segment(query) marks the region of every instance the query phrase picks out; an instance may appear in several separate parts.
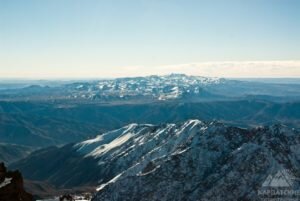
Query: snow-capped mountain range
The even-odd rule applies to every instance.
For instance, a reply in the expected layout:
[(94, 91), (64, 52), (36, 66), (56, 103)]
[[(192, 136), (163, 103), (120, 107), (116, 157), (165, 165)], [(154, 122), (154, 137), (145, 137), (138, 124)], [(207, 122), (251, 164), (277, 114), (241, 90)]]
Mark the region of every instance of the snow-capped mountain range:
[(110, 97), (122, 99), (126, 99), (126, 98), (142, 96), (160, 100), (176, 99), (182, 97), (186, 95), (199, 95), (202, 91), (205, 86), (214, 85), (220, 84), (225, 81), (224, 79), (203, 77), (195, 76), (189, 76), (182, 74), (170, 74), (172, 75), (160, 76), (149, 76), (145, 77), (125, 78), (120, 78), (108, 80), (101, 80), (92, 82), (74, 83), (67, 86), (71, 98), (77, 98), (102, 99)]
[(277, 84), (242, 81), (219, 78), (204, 77), (198, 76), (190, 76), (182, 74), (169, 74), (171, 75), (159, 76), (134, 77), (126, 78), (106, 79), (91, 81), (93, 80), (76, 81), (60, 84), (58, 83), (52, 86), (44, 85), (32, 85), (22, 88), (0, 90), (0, 99), (9, 100), (61, 100), (84, 101), (94, 101), (111, 103), (115, 101), (135, 101), (135, 102), (176, 100), (195, 101), (213, 99), (239, 98), (247, 96), (258, 95), (286, 97), (300, 97), (299, 85), (295, 84)]
[[(216, 122), (205, 122), (198, 120), (190, 120), (182, 123), (157, 125), (145, 124), (131, 124), (122, 128), (105, 133), (94, 138), (76, 144), (72, 144), (59, 148), (51, 148), (39, 151), (13, 165), (21, 170), (28, 179), (39, 180), (46, 180), (60, 186), (67, 187), (85, 185), (94, 185), (98, 186), (98, 192), (93, 201), (112, 200), (207, 200), (255, 200), (259, 199), (257, 191), (269, 176), (276, 173), (282, 169), (288, 169), (295, 179), (300, 177), (300, 138), (299, 131), (282, 125), (276, 125), (268, 127), (260, 127), (253, 129), (244, 129), (230, 126)], [(299, 188), (299, 181), (295, 180), (291, 188)], [(50, 164), (46, 161), (52, 160)]]

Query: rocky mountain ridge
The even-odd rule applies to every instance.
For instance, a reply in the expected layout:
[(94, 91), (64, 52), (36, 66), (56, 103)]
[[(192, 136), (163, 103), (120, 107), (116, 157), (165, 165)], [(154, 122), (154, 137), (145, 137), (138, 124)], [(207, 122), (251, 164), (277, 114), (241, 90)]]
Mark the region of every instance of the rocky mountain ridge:
[[(116, 130), (102, 134), (95, 138), (72, 145), (68, 145), (61, 148), (53, 148), (35, 153), (25, 159), (13, 165), (22, 170), (28, 179), (41, 180), (46, 180), (58, 186), (74, 186), (91, 185), (98, 186), (98, 193), (94, 200), (198, 200), (204, 199), (213, 200), (234, 200), (238, 198), (242, 200), (255, 200), (259, 199), (257, 192), (269, 175), (273, 174), (282, 169), (288, 169), (295, 178), (300, 178), (300, 136), (298, 130), (281, 125), (276, 125), (251, 129), (239, 128), (216, 122), (205, 122), (197, 120), (190, 120), (182, 123), (154, 125), (150, 124), (132, 124)], [(52, 160), (51, 167), (46, 161), (50, 156)], [(299, 182), (295, 181), (293, 188), (299, 188)]]

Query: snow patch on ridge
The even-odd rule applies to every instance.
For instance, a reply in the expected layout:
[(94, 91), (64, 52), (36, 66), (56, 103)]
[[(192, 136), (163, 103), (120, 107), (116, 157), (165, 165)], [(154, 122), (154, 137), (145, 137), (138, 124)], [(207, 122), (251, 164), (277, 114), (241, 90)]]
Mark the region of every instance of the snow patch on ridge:
[[(109, 132), (103, 134), (96, 137), (96, 138), (84, 141), (73, 146), (77, 149), (77, 151), (83, 154), (89, 155), (92, 153), (96, 154), (97, 153), (101, 154), (111, 149), (115, 146), (119, 146), (131, 138), (131, 134), (127, 134), (136, 127), (137, 127), (137, 124), (129, 124), (129, 125), (119, 129)], [(126, 136), (122, 136), (126, 134), (128, 135)], [(98, 152), (94, 151), (97, 150)], [(103, 149), (102, 150), (102, 151), (99, 150)]]
[(118, 178), (123, 174), (121, 173), (119, 174), (113, 178), (113, 179), (108, 182), (101, 185), (95, 190), (100, 191), (108, 185), (112, 183), (113, 183), (118, 180)]
[(0, 188), (2, 188), (6, 186), (11, 183), (12, 178), (5, 178), (3, 182), (1, 183), (0, 184)]
[(119, 137), (111, 142), (107, 144), (105, 144), (97, 148), (89, 154), (88, 155), (94, 156), (96, 157), (102, 154), (103, 153), (110, 151), (112, 149), (120, 146), (130, 139), (134, 134), (130, 133), (123, 135)]

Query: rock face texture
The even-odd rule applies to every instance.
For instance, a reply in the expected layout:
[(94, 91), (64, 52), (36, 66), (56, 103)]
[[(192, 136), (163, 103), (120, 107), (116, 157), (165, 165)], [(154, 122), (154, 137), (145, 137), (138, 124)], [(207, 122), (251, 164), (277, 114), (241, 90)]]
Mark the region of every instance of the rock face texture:
[(21, 173), (18, 171), (7, 171), (5, 166), (4, 163), (0, 163), (0, 201), (32, 201), (33, 199), (32, 195), (26, 192), (25, 191), (23, 187), (23, 179)]
[[(273, 198), (280, 198), (284, 200), (291, 198), (299, 200), (300, 187), (299, 183), (300, 173), (300, 137), (299, 132), (281, 125), (276, 125), (269, 127), (263, 127), (249, 130), (226, 126), (218, 123), (206, 123), (196, 120), (192, 120), (178, 126), (171, 125), (160, 128), (154, 128), (146, 134), (136, 136), (131, 143), (127, 141), (116, 149), (111, 149), (106, 145), (99, 149), (95, 149), (90, 155), (99, 158), (101, 163), (107, 151), (116, 158), (109, 161), (119, 160), (113, 167), (132, 161), (132, 156), (143, 155), (124, 171), (120, 171), (113, 179), (99, 186), (98, 193), (92, 201), (123, 201), (130, 200), (153, 201), (179, 201), (210, 200), (214, 201), (229, 200), (257, 200)], [(90, 149), (97, 141), (88, 141), (81, 144), (81, 151)], [(277, 175), (287, 169), (290, 175), (279, 179)], [(286, 190), (291, 194), (280, 196), (276, 190)], [(275, 195), (265, 190), (274, 190)], [(152, 145), (152, 149), (146, 149)], [(289, 185), (281, 185), (287, 183)]]

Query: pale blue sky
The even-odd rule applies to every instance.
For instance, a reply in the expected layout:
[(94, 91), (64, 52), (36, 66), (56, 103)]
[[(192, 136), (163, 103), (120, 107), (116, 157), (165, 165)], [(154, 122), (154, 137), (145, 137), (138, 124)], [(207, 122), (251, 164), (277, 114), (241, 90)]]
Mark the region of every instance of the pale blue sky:
[[(300, 61), (300, 0), (294, 0), (25, 0), (0, 0), (0, 77), (99, 77), (131, 75), (129, 69), (134, 69), (135, 75), (153, 73), (148, 69), (155, 68), (155, 72), (160, 73), (160, 66), (165, 66), (206, 62), (236, 61)], [(293, 75), (300, 73), (300, 67), (297, 62)], [(201, 74), (206, 72), (198, 72), (194, 69), (193, 73)], [(283, 65), (282, 69), (290, 70)], [(128, 69), (128, 73), (123, 72)]]

